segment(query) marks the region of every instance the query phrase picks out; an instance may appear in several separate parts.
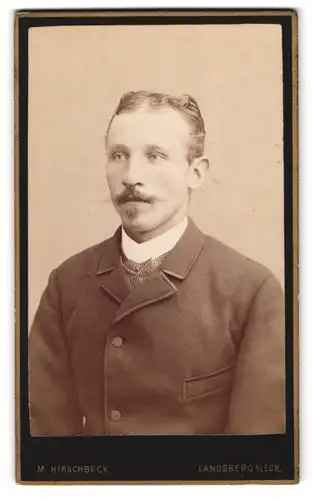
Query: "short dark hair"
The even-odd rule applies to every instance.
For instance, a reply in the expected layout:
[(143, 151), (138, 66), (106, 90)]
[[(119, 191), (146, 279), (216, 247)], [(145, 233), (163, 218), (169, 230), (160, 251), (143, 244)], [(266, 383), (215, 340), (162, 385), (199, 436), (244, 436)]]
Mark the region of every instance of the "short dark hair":
[(192, 139), (188, 159), (190, 162), (195, 158), (202, 156), (204, 151), (205, 133), (205, 128), (203, 119), (200, 110), (196, 101), (192, 96), (187, 94), (177, 97), (167, 94), (138, 90), (140, 91), (133, 91), (123, 94), (111, 119), (108, 126), (107, 133), (115, 116), (127, 112), (135, 111), (145, 103), (152, 109), (156, 109), (169, 107), (181, 113), (190, 125), (191, 130), (190, 134)]

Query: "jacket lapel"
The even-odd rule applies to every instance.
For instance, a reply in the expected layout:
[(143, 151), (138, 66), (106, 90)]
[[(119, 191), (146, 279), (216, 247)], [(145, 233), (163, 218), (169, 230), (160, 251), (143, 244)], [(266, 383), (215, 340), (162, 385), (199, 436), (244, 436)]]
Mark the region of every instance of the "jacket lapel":
[(164, 273), (155, 270), (151, 275), (133, 289), (127, 296), (124, 301), (120, 306), (115, 317), (115, 322), (119, 321), (135, 311), (153, 303), (166, 299), (176, 293), (177, 289), (173, 283), (166, 277)]
[(108, 295), (114, 302), (121, 305), (131, 290), (130, 285), (127, 280), (122, 267), (120, 255), (121, 241), (121, 228), (119, 227), (112, 238), (105, 240), (101, 253), (99, 262), (96, 273), (97, 286), (101, 289), (101, 293)]
[[(119, 321), (135, 311), (159, 301), (168, 299), (178, 291), (176, 280), (180, 281), (184, 280), (197, 259), (203, 246), (203, 235), (197, 228), (191, 219), (189, 219), (187, 228), (181, 238), (176, 245), (166, 256), (159, 267), (142, 283), (133, 289), (129, 285), (120, 260), (121, 228), (118, 229), (113, 237), (106, 242), (99, 264), (97, 272), (97, 280), (102, 292), (110, 297), (119, 306), (117, 310), (114, 322)], [(175, 277), (175, 283), (171, 280)]]
[(204, 236), (194, 223), (192, 219), (188, 218), (188, 225), (184, 233), (173, 249), (168, 253), (160, 265), (159, 269), (163, 271), (167, 276), (176, 278), (183, 281), (185, 279), (198, 258), (203, 246), (204, 240)]

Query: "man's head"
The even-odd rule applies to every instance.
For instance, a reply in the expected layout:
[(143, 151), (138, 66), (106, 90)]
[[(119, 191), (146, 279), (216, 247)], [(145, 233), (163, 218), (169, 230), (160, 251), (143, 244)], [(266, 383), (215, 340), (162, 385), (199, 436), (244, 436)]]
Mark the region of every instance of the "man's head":
[(168, 95), (140, 91), (128, 93), (122, 96), (108, 127), (106, 139), (107, 153), (107, 177), (113, 202), (121, 218), (125, 230), (138, 242), (157, 235), (171, 228), (185, 216), (191, 191), (202, 184), (209, 163), (203, 155), (205, 134), (204, 123), (196, 101), (191, 96), (185, 95), (179, 98)]

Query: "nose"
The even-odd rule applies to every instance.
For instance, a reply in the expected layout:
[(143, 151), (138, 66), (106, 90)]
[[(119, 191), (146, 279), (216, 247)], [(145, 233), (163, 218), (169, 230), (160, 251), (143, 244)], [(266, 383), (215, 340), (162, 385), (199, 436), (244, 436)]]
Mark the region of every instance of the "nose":
[(144, 182), (143, 181), (143, 168), (141, 163), (139, 159), (134, 158), (130, 158), (127, 163), (127, 165), (124, 177), (123, 184), (127, 186), (132, 185), (143, 186)]

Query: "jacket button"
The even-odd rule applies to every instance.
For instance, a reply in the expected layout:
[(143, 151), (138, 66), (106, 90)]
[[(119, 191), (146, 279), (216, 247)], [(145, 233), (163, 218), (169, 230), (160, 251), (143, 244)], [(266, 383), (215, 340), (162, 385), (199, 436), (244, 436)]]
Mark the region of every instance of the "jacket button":
[(115, 422), (119, 421), (121, 418), (121, 413), (117, 410), (112, 410), (110, 416), (111, 420)]
[(123, 345), (123, 339), (119, 336), (117, 336), (113, 339), (112, 344), (115, 347), (121, 347), (122, 343)]

